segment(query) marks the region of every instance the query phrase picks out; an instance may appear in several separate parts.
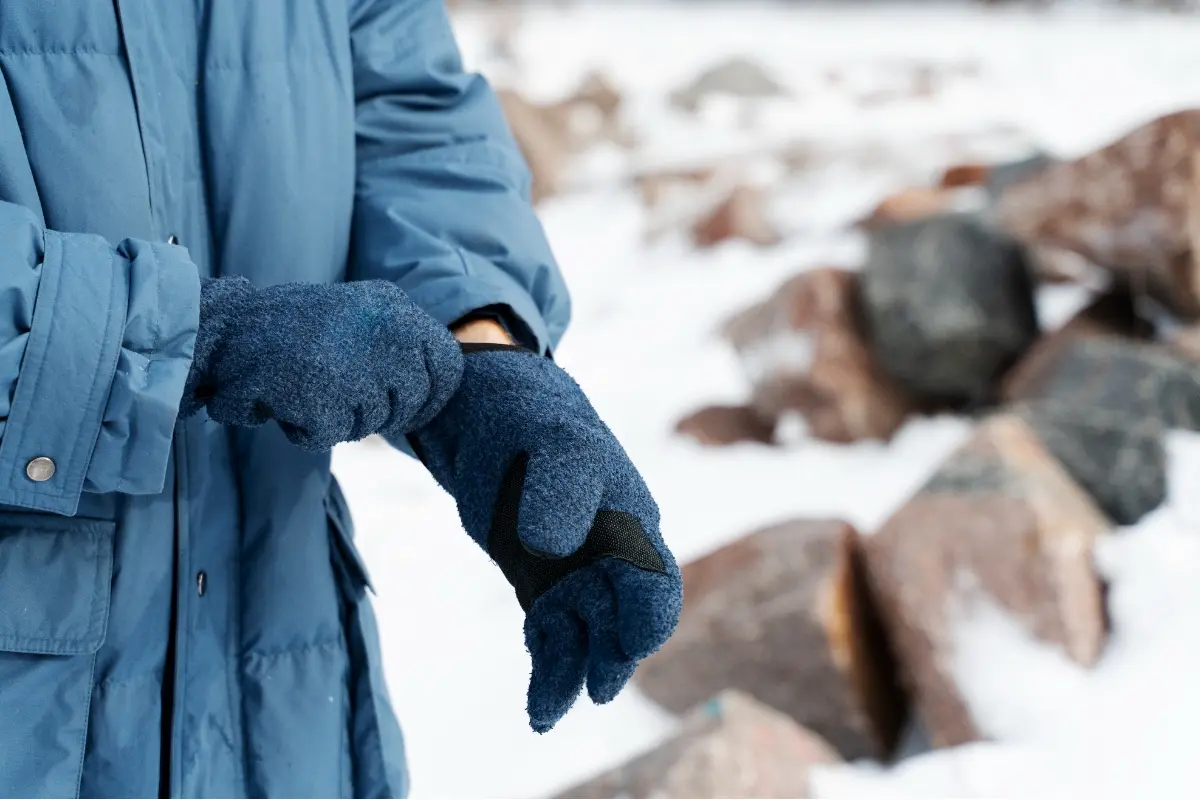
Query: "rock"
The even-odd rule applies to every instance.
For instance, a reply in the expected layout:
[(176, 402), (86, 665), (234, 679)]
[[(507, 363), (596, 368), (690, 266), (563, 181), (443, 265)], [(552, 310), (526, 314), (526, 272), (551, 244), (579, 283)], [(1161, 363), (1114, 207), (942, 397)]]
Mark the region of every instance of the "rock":
[(1147, 339), (1152, 333), (1152, 327), (1138, 316), (1132, 295), (1126, 287), (1117, 286), (1096, 297), (1061, 327), (1042, 336), (1004, 377), (1000, 391), (1001, 399), (1007, 402), (1018, 402), (1036, 397), (1039, 393), (1036, 384), (1042, 381), (1047, 370), (1052, 370), (1069, 342), (1080, 337), (1095, 336), (1109, 336), (1133, 339)]
[(932, 479), (874, 535), (863, 540), (870, 579), (913, 701), (934, 747), (949, 747), (977, 740), (981, 734), (955, 682), (955, 620), (984, 598), (1011, 615), (1041, 641), (1060, 646), (1071, 659), (1084, 666), (1095, 664), (1105, 640), (1106, 627), (1101, 584), (1092, 567), (1093, 542), (1110, 527), (1101, 512), (1047, 451), (1027, 424), (1009, 414), (984, 420), (971, 440), (942, 466)]
[(1110, 282), (1105, 271), (1082, 256), (1072, 251), (1047, 245), (1031, 245), (1027, 249), (1034, 274), (1039, 283), (1059, 284), (1074, 284), (1084, 286), (1101, 287)]
[(998, 200), (1005, 190), (1014, 183), (1037, 173), (1053, 163), (1054, 159), (1047, 154), (1037, 153), (1028, 157), (1014, 161), (991, 165), (988, 169), (986, 179), (983, 185), (989, 197), (993, 202)]
[(985, 185), (991, 169), (990, 165), (979, 163), (965, 163), (951, 166), (944, 170), (937, 184), (939, 189), (947, 189)]
[(1171, 346), (1182, 356), (1200, 365), (1200, 324), (1180, 327), (1169, 339)]
[(811, 796), (809, 774), (812, 767), (841, 761), (831, 747), (818, 736), (796, 724), (793, 720), (741, 693), (727, 690), (689, 713), (676, 736), (653, 751), (557, 795), (563, 798), (750, 798), (790, 798)]
[(705, 407), (693, 412), (677, 422), (675, 429), (676, 433), (691, 437), (703, 445), (720, 446), (744, 442), (773, 443), (775, 422), (763, 418), (751, 406), (717, 406)]
[(953, 192), (943, 188), (921, 187), (911, 187), (885, 197), (866, 217), (856, 223), (856, 227), (869, 231), (876, 230), (889, 224), (918, 220), (952, 211), (954, 202)]
[(879, 227), (869, 235), (868, 258), (861, 281), (866, 328), (874, 361), (912, 395), (932, 405), (975, 406), (989, 402), (996, 395), (997, 381), (1039, 335), (1028, 256), (1019, 244), (966, 215), (953, 214)]
[(1048, 448), (1116, 523), (1129, 526), (1163, 503), (1167, 491), (1166, 460), (1163, 439), (1166, 430), (1176, 428), (1200, 431), (1200, 367), (1162, 345), (1142, 344), (1093, 331), (1061, 338), (1057, 345), (1051, 344), (1016, 376), (1008, 390), (1012, 400), (1022, 401), (1021, 414), (1029, 421)]
[(1131, 525), (1161, 505), (1167, 497), (1167, 468), (1163, 427), (1159, 421), (1151, 418), (1129, 423), (1123, 419), (1089, 409), (1081, 410), (1059, 403), (1038, 403), (1019, 406), (1014, 412), (1029, 424), (1045, 447), (1115, 525)]
[(1179, 315), (1200, 316), (1200, 264), (1194, 255), (1193, 236), (1200, 234), (1200, 210), (1192, 200), (1197, 191), (1192, 160), (1200, 144), (1200, 109), (1169, 114), (1142, 126), (1109, 145), (1079, 159), (1051, 165), (1006, 187), (993, 210), (1000, 226), (1026, 243), (1049, 244), (1070, 249), (1142, 287)]
[(570, 137), (561, 120), (548, 112), (545, 108), (532, 103), (516, 92), (499, 88), (496, 92), (511, 130), (532, 175), (532, 199), (535, 204), (557, 193), (561, 187), (561, 179), (570, 151)]
[(589, 73), (570, 97), (546, 107), (547, 112), (558, 119), (560, 126), (570, 134), (572, 151), (579, 152), (599, 142), (611, 142), (622, 147), (630, 147), (633, 143), (633, 136), (621, 126), (620, 113), (624, 103), (622, 95), (604, 75), (599, 73)]
[(744, 58), (733, 58), (708, 68), (686, 86), (672, 92), (669, 96), (670, 105), (694, 113), (705, 99), (713, 95), (727, 95), (743, 99), (762, 99), (787, 96), (787, 91), (767, 74), (759, 65)]
[(535, 203), (561, 192), (563, 174), (569, 158), (599, 141), (612, 141), (620, 145), (628, 145), (628, 137), (619, 127), (619, 113), (622, 102), (620, 94), (600, 74), (589, 74), (575, 93), (563, 100), (547, 104), (533, 103), (512, 89), (500, 88), (496, 92), (506, 119), (532, 175), (532, 198)]
[(709, 248), (731, 239), (743, 239), (760, 246), (770, 246), (778, 243), (782, 239), (769, 218), (764, 193), (756, 187), (748, 185), (740, 185), (733, 188), (727, 196), (712, 210), (692, 226), (691, 234), (696, 247)]
[(917, 407), (898, 385), (873, 364), (863, 335), (857, 273), (824, 267), (804, 272), (786, 282), (767, 300), (744, 311), (726, 324), (724, 333), (737, 350), (753, 387), (750, 404), (762, 418), (777, 421), (784, 413), (797, 412), (804, 417), (812, 436), (832, 442), (850, 442), (865, 439), (888, 440)]
[(907, 703), (893, 680), (893, 663), (857, 559), (854, 529), (837, 521), (793, 521), (758, 531), (683, 567), (685, 606), (675, 633), (662, 649), (641, 664), (634, 678), (647, 696), (677, 714), (726, 687), (740, 690), (785, 713), (826, 739), (846, 758), (885, 757), (897, 743)]

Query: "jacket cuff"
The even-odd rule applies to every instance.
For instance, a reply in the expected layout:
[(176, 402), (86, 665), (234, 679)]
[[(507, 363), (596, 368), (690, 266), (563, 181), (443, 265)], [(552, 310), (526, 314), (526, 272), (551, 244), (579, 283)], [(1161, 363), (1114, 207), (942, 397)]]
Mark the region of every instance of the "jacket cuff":
[(162, 491), (174, 424), (197, 324), (199, 284), (197, 272), (182, 248), (129, 241), (115, 250), (102, 237), (47, 231), (39, 286), (21, 368), (0, 450), (0, 503), (73, 516), (82, 491), (150, 493)]
[(128, 261), (130, 289), (120, 350), (97, 441), (86, 476), (84, 490), (94, 492), (114, 491), (131, 494), (157, 494), (164, 486), (174, 428), (191, 363), (198, 326), (200, 289), (198, 271), (184, 247), (128, 239), (117, 248)]
[(422, 282), (406, 289), (407, 294), (420, 307), (443, 325), (451, 326), (477, 310), (492, 306), (502, 306), (511, 312), (515, 322), (513, 334), (532, 341), (522, 343), (534, 346), (539, 354), (546, 355), (550, 346), (550, 336), (546, 323), (529, 293), (513, 278), (478, 255), (461, 249), (457, 251), (464, 264), (464, 273)]

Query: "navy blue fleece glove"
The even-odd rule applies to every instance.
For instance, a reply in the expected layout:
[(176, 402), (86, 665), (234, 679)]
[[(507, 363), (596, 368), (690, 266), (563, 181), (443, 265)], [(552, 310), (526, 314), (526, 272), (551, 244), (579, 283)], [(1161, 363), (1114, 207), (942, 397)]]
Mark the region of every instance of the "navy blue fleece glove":
[(515, 347), (464, 344), (464, 374), (458, 391), (432, 423), (409, 437), (414, 449), (438, 482), (456, 499), (462, 523), (469, 535), (489, 553), (513, 587), (526, 616), (524, 637), (533, 662), (527, 704), (531, 726), (537, 732), (549, 731), (570, 708), (585, 684), (594, 703), (611, 701), (631, 677), (638, 661), (658, 649), (674, 631), (683, 598), (679, 568), (659, 533), (659, 511), (645, 483), (622, 448), (572, 378), (549, 359)]
[(209, 279), (202, 283), (199, 331), (179, 415), (185, 418), (205, 406), (211, 419), (226, 425), (255, 426), (274, 419), (291, 442), (304, 449), (320, 451), (376, 433), (400, 437), (430, 421), (454, 393), (462, 374), (462, 353), (450, 331), (416, 306), (401, 289), (384, 280), (332, 284), (285, 284), (256, 289), (243, 277)]

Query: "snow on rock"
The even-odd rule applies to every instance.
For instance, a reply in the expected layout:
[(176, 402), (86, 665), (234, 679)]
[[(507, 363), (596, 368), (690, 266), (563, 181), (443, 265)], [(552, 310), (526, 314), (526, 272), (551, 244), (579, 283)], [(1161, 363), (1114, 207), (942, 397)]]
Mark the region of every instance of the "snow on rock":
[(1200, 515), (1195, 488), (1200, 462), (1200, 435), (1179, 432), (1170, 435), (1171, 486), (1168, 504), (1135, 525), (1097, 543), (1097, 564), (1110, 582), (1108, 601), (1114, 629), (1099, 665), (1090, 672), (1074, 665), (1058, 650), (1039, 644), (999, 609), (981, 603), (958, 620), (956, 670), (961, 688), (986, 733), (995, 741), (935, 752), (904, 761), (891, 770), (862, 765), (819, 770), (814, 780), (815, 792), (824, 798), (926, 797), (1173, 797), (1194, 794), (1194, 722), (1200, 712), (1196, 675), (1200, 665), (1200, 629), (1195, 616), (1200, 605)]

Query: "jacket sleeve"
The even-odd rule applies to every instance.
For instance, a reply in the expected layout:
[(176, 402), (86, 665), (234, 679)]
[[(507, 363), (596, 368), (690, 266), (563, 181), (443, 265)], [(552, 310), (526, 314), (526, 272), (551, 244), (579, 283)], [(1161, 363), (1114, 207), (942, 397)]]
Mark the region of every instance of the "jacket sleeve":
[[(199, 277), (184, 247), (128, 240), (114, 246), (99, 236), (56, 232), (45, 228), (37, 216), (24, 206), (0, 202), (0, 503), (66, 515), (75, 514), (82, 491), (150, 494), (162, 491), (177, 411), (190, 363), (198, 320)], [(48, 470), (27, 472), (30, 461), (48, 457), (55, 467), (47, 479)]]
[(482, 77), (465, 72), (442, 0), (358, 0), (352, 6), (351, 28), (357, 125), (357, 185), (349, 279), (386, 278), (397, 282), (424, 310), (447, 325), (480, 308), (499, 305), (527, 327), (543, 352), (557, 346), (571, 316), (568, 292), (529, 199), (530, 176), (493, 92)]

